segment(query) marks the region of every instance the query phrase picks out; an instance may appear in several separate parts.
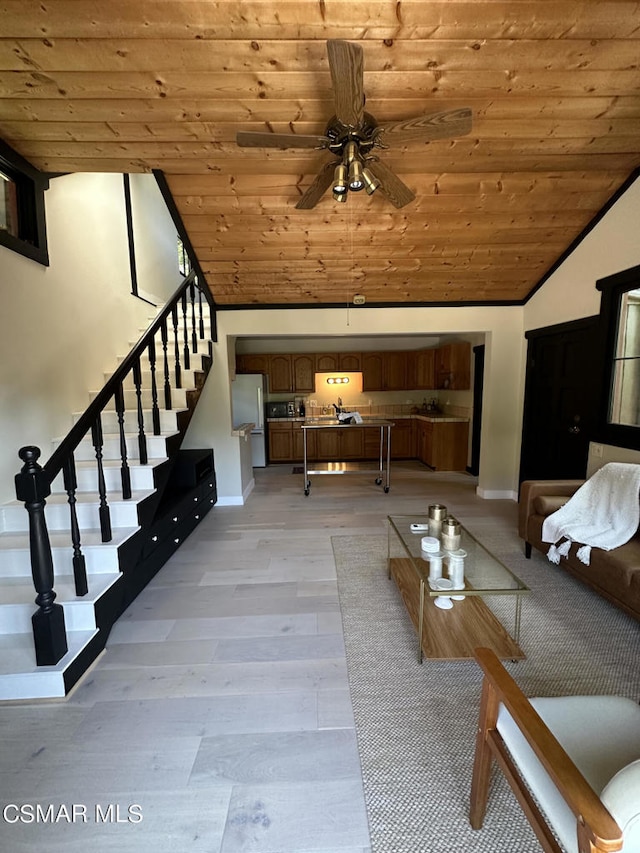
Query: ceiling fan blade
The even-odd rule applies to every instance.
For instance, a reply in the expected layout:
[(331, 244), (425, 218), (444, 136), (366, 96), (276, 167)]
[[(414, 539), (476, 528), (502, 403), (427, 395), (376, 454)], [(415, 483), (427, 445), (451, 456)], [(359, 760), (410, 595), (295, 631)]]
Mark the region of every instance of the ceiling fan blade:
[(415, 200), (415, 194), (382, 162), (376, 158), (370, 158), (365, 161), (365, 165), (376, 178), (380, 181), (380, 185), (377, 191), (383, 194), (396, 208), (400, 208)]
[(362, 125), (364, 112), (363, 52), (360, 45), (342, 40), (329, 40), (326, 44), (334, 94), (336, 118), (347, 127), (358, 128)]
[(329, 137), (321, 136), (273, 133), (265, 131), (238, 131), (236, 137), (237, 146), (246, 147), (267, 147), (284, 149), (293, 148), (306, 148), (323, 149), (327, 147), (330, 142)]
[(311, 185), (296, 204), (296, 209), (311, 209), (315, 207), (322, 197), (332, 184), (335, 168), (339, 161), (332, 161), (325, 164)]
[(376, 143), (380, 145), (380, 138), (384, 148), (388, 136), (393, 136), (393, 143), (418, 139), (426, 141), (456, 137), (468, 134), (472, 127), (472, 112), (469, 107), (433, 113), (422, 116), (397, 122), (383, 123), (376, 128), (376, 132), (380, 134)]

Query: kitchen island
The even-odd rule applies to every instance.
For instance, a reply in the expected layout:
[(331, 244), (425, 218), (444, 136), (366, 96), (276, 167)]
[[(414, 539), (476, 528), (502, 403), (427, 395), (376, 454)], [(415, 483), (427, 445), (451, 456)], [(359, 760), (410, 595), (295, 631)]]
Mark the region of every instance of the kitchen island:
[[(392, 421), (381, 419), (364, 419), (358, 423), (344, 423), (335, 418), (316, 418), (305, 421), (301, 426), (303, 437), (303, 457), (304, 495), (309, 496), (311, 484), (309, 477), (313, 475), (376, 474), (376, 485), (384, 485), (384, 492), (388, 493), (390, 486), (391, 428), (395, 425)], [(379, 429), (379, 463), (377, 469), (350, 468), (346, 463), (339, 461), (344, 455), (341, 451), (342, 445), (348, 443), (349, 429)], [(327, 434), (330, 441), (335, 447), (335, 461), (326, 463), (324, 467), (309, 468), (308, 439), (309, 434), (316, 431), (332, 431)]]

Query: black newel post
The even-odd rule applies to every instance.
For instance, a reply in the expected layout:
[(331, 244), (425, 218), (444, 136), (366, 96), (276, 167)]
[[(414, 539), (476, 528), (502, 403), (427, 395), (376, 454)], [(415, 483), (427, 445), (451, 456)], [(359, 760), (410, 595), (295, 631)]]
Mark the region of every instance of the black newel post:
[(53, 561), (44, 511), (46, 500), (51, 491), (47, 475), (37, 461), (40, 456), (40, 449), (32, 446), (20, 448), (19, 455), (24, 464), (22, 469), (15, 477), (17, 499), (24, 502), (29, 516), (30, 547), (32, 576), (37, 595), (35, 602), (39, 607), (32, 619), (37, 666), (48, 666), (57, 664), (68, 651), (63, 606), (54, 603), (56, 595), (53, 589), (54, 581)]

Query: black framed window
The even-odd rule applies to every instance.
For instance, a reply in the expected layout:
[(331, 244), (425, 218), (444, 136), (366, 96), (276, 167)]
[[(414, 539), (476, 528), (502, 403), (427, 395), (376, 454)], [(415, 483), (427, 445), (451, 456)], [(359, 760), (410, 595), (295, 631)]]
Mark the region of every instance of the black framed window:
[(187, 247), (185, 245), (182, 239), (178, 235), (177, 240), (178, 265), (179, 273), (185, 277), (191, 272), (192, 266)]
[(40, 172), (4, 143), (0, 140), (0, 244), (12, 250), (44, 265), (49, 265), (46, 232), (44, 193), (49, 185), (48, 175)]
[(602, 440), (607, 443), (632, 449), (640, 449), (640, 265), (598, 281), (596, 286), (602, 293), (601, 316), (606, 337), (605, 354), (605, 389), (601, 425)]

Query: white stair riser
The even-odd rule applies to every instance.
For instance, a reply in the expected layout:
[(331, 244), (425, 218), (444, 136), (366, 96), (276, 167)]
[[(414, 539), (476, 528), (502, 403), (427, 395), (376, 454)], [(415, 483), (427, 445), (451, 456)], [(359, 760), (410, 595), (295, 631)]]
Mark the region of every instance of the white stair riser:
[[(203, 359), (209, 356), (208, 346), (199, 349), (198, 353), (190, 353), (189, 362), (189, 369), (193, 371), (203, 371)], [(156, 375), (163, 373), (164, 357), (164, 352), (159, 349), (156, 353)], [(151, 363), (146, 350), (139, 361), (143, 370), (150, 372)], [(175, 354), (175, 349), (171, 343), (167, 350), (167, 356), (171, 367), (175, 366), (176, 357)], [(182, 371), (186, 369), (183, 349), (179, 348), (179, 360)], [(118, 359), (118, 365), (125, 361), (125, 356)]]
[[(167, 455), (166, 437), (162, 436), (152, 436), (147, 436), (146, 446), (149, 460), (163, 460)], [(121, 459), (119, 437), (108, 434), (103, 436), (104, 441), (102, 449), (103, 458), (109, 460), (117, 460)], [(95, 449), (90, 439), (86, 437), (78, 446), (74, 453), (75, 462), (95, 460)], [(125, 438), (128, 460), (133, 461), (139, 461), (139, 452), (137, 436), (129, 434)], [(54, 444), (54, 450), (61, 443), (58, 439)]]
[[(161, 432), (165, 434), (175, 433), (178, 429), (177, 420), (179, 411), (184, 411), (178, 409), (168, 410), (160, 409), (160, 424)], [(103, 411), (101, 419), (103, 434), (119, 433), (119, 423), (117, 414), (113, 408), (108, 408)], [(137, 434), (139, 428), (138, 421), (137, 407), (125, 410), (124, 423), (126, 433)], [(153, 435), (153, 422), (151, 409), (145, 409), (143, 413), (143, 422), (144, 432), (147, 437)], [(81, 413), (74, 413), (73, 418), (74, 425), (81, 418)]]
[[(110, 515), (112, 528), (123, 527), (134, 527), (138, 525), (137, 508), (137, 503), (133, 500), (128, 502), (122, 501), (109, 502)], [(4, 506), (4, 529), (8, 532), (28, 531), (29, 526), (28, 512), (20, 503)], [(52, 504), (48, 503), (45, 507), (45, 517), (47, 526), (50, 531), (70, 529), (70, 509), (68, 504)], [(76, 503), (76, 511), (80, 528), (88, 528), (95, 529), (100, 527), (99, 516), (99, 502), (93, 503)]]
[(20, 700), (64, 697), (66, 692), (64, 678), (65, 670), (97, 635), (97, 629), (86, 631), (67, 631), (68, 652), (56, 668), (43, 667), (39, 668), (35, 667), (35, 654), (33, 636), (30, 626), (29, 632), (14, 636), (21, 648), (20, 659), (26, 657), (34, 662), (33, 666), (26, 671), (17, 670), (0, 676), (0, 700)]
[[(77, 492), (98, 492), (98, 486), (97, 463), (93, 460), (76, 466)], [(150, 490), (154, 489), (153, 472), (153, 463), (145, 466), (137, 464), (130, 464), (131, 483), (133, 491)], [(119, 463), (117, 466), (109, 465), (104, 466), (104, 474), (107, 491), (122, 491), (121, 471)], [(52, 485), (52, 494), (67, 494), (61, 474)]]
[[(105, 574), (119, 571), (117, 548), (106, 543), (101, 547), (90, 546), (81, 548), (85, 559), (87, 575)], [(29, 549), (26, 547), (20, 550), (14, 549), (3, 551), (0, 566), (0, 577), (25, 578), (31, 578), (31, 563)], [(52, 552), (54, 568), (54, 577), (71, 574), (73, 570), (72, 561), (73, 553), (70, 539), (69, 547), (65, 549), (61, 548), (52, 548)]]
[(66, 692), (63, 671), (53, 671), (48, 670), (41, 672), (8, 674), (0, 677), (0, 700), (28, 700), (58, 698), (63, 698)]
[[(195, 372), (193, 369), (187, 370), (181, 367), (180, 378), (180, 387), (177, 386), (174, 364), (170, 361), (169, 374), (169, 383), (172, 390), (172, 395), (174, 390), (188, 390), (196, 387)], [(152, 385), (151, 371), (147, 370), (143, 370), (141, 374), (141, 385), (143, 389), (150, 389)], [(159, 398), (161, 393), (163, 394), (165, 379), (163, 369), (158, 369), (156, 373), (156, 382)], [(130, 371), (123, 383), (124, 390), (135, 390), (133, 375)], [(111, 374), (104, 373), (105, 383), (109, 379)]]
[[(35, 603), (25, 604), (0, 605), (0, 634), (28, 633), (32, 631), (31, 617), (37, 610)], [(81, 630), (91, 630), (96, 629), (94, 601), (80, 602), (60, 601), (64, 609), (66, 631)], [(34, 599), (36, 594), (34, 589)]]
[[(187, 408), (187, 391), (191, 389), (177, 389), (172, 387), (171, 392), (171, 410), (173, 411)], [(125, 409), (133, 410), (137, 410), (137, 396), (135, 390), (125, 390), (124, 395)], [(144, 409), (151, 409), (153, 402), (152, 393), (150, 389), (144, 389), (142, 395), (142, 404)], [(158, 386), (157, 404), (160, 409), (164, 409), (164, 390), (162, 386)], [(93, 401), (99, 392), (95, 391), (90, 391), (90, 400)], [(108, 408), (113, 409), (113, 405), (111, 403)]]

